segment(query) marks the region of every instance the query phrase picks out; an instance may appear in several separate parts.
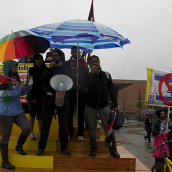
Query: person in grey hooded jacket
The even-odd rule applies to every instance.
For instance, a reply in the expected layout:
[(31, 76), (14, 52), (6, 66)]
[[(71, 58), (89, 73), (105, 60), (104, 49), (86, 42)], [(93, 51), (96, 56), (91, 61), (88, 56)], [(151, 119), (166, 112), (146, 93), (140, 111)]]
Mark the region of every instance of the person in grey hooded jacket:
[[(13, 60), (8, 60), (4, 62), (4, 75), (12, 79), (11, 86), (8, 91), (8, 97), (9, 95), (10, 99), (8, 102), (3, 99), (2, 100), (3, 96), (0, 97), (0, 116), (1, 134), (0, 145), (2, 160), (2, 167), (8, 169), (13, 169), (16, 167), (12, 165), (11, 165), (8, 160), (8, 144), (10, 137), (12, 129), (13, 123), (14, 123), (19, 126), (22, 130), (22, 131), (18, 139), (17, 144), (15, 149), (22, 155), (26, 155), (26, 152), (23, 151), (23, 145), (25, 142), (32, 129), (32, 127), (30, 123), (26, 117), (22, 108), (22, 105), (20, 99), (20, 95), (24, 95), (28, 93), (31, 90), (32, 86), (28, 86), (28, 83), (24, 84), (25, 83), (21, 82), (19, 76), (17, 72), (17, 64), (19, 63)], [(1, 90), (4, 84), (1, 84)], [(28, 81), (30, 78), (30, 76), (28, 76)]]

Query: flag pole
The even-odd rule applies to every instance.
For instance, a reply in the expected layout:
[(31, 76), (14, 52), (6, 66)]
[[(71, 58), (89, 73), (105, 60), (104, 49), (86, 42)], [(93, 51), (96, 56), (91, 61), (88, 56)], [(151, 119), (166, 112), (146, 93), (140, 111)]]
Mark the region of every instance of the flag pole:
[[(77, 89), (76, 102), (76, 110), (77, 124), (77, 130), (78, 128), (78, 91)], [(78, 66), (79, 52), (79, 37), (77, 37), (77, 68)], [(78, 72), (77, 74), (77, 86), (78, 84)]]
[[(169, 117), (170, 111), (170, 107), (168, 107), (168, 110), (167, 117)], [(165, 130), (168, 130), (168, 121), (167, 124), (167, 128), (166, 126), (167, 129)]]

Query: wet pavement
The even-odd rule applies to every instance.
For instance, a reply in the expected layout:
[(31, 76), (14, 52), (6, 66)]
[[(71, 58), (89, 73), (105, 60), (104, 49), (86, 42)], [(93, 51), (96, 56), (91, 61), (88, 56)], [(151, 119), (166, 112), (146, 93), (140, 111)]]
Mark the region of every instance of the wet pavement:
[(144, 128), (144, 124), (143, 122), (139, 122), (135, 120), (128, 120), (127, 123), (127, 127), (123, 127), (119, 130), (116, 130), (115, 132), (115, 136), (116, 140), (120, 143), (129, 151), (136, 157), (145, 165), (146, 165), (150, 170), (155, 163), (155, 160), (150, 152), (153, 148), (153, 144), (154, 139), (155, 138), (151, 137), (151, 141), (152, 143), (149, 143), (145, 141), (144, 137), (146, 134), (146, 132)]

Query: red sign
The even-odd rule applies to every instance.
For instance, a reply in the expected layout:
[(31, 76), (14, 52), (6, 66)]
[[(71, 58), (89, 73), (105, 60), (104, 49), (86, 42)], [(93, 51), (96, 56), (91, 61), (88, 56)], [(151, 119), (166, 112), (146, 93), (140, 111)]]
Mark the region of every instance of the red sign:
[(27, 103), (26, 97), (20, 97), (21, 103)]
[(172, 88), (170, 84), (168, 83), (167, 78), (172, 78), (172, 74), (171, 73), (167, 73), (169, 74), (164, 75), (161, 79), (159, 83), (159, 89), (158, 87), (159, 91), (159, 95), (164, 104), (168, 106), (172, 106), (172, 102), (170, 102), (166, 101), (164, 97), (163, 98), (162, 89), (161, 91), (163, 82), (165, 83), (167, 87), (170, 91), (172, 94)]

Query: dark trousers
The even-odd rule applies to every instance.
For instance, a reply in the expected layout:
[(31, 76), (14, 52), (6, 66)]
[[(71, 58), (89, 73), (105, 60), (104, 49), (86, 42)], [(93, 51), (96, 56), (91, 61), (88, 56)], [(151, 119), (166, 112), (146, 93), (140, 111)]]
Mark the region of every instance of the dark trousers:
[(151, 137), (150, 139), (151, 134), (151, 130), (146, 130), (147, 134), (145, 137), (146, 138), (148, 138), (148, 141), (151, 141)]
[[(78, 131), (77, 136), (84, 136), (84, 115), (85, 103), (85, 99), (83, 96), (83, 98), (78, 100)], [(71, 138), (72, 137), (74, 133), (73, 126), (73, 116), (74, 108), (76, 103), (76, 99), (72, 100), (74, 99), (70, 99), (69, 107), (68, 118), (68, 134)]]
[(38, 149), (43, 149), (43, 151), (46, 147), (47, 142), (49, 134), (50, 127), (51, 125), (52, 119), (55, 109), (57, 110), (59, 125), (59, 137), (61, 145), (61, 150), (63, 149), (67, 149), (68, 139), (68, 116), (69, 98), (67, 97), (65, 97), (65, 101), (63, 107), (56, 107), (55, 104), (55, 96), (47, 95), (46, 95), (43, 102), (43, 107), (42, 111), (43, 115), (42, 117), (41, 134), (40, 139), (38, 145)]
[[(91, 147), (91, 150), (97, 150), (97, 141), (96, 143), (97, 138), (96, 134), (97, 118), (97, 112), (99, 113), (100, 117), (104, 130), (105, 134), (107, 133), (109, 125), (110, 125), (110, 110), (109, 106), (106, 107), (102, 109), (96, 109), (86, 106), (85, 105), (85, 110), (86, 124), (86, 128), (88, 128), (89, 132), (89, 139)], [(109, 147), (108, 147), (111, 153), (112, 152), (117, 151), (116, 145), (115, 136), (116, 135), (112, 134), (112, 145)]]
[(8, 116), (0, 115), (0, 119), (1, 133), (1, 137), (0, 144), (8, 144), (10, 137), (13, 125), (13, 123), (14, 123), (19, 126), (22, 130), (21, 134), (25, 136), (28, 136), (32, 130), (32, 127), (30, 123), (24, 113), (19, 114), (21, 115), (15, 116)]

